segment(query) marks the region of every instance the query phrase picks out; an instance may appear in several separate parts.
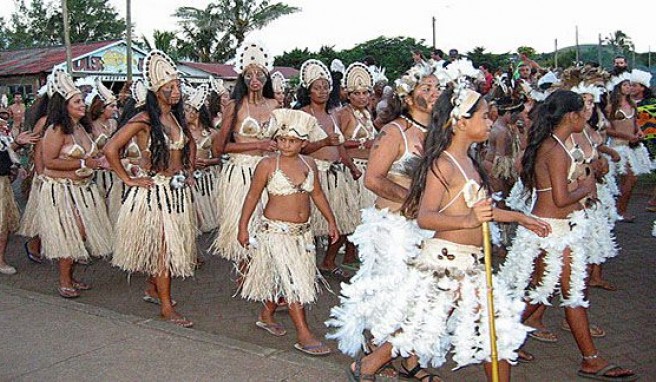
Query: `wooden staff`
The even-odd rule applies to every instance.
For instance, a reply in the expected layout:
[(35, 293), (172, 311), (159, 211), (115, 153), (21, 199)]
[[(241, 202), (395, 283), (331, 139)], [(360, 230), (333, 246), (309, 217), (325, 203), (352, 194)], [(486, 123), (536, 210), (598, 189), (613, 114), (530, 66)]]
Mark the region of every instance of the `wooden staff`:
[(493, 297), (492, 263), (492, 248), (489, 222), (484, 222), (482, 225), (484, 245), (484, 255), (487, 290), (488, 314), (489, 330), (491, 354), (492, 374), (492, 382), (499, 382), (499, 372), (495, 322), (495, 313)]

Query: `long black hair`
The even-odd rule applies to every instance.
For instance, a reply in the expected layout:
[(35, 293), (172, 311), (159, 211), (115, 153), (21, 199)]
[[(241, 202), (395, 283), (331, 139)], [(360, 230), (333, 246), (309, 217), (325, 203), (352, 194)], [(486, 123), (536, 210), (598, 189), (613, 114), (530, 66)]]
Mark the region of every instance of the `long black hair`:
[(122, 112), (119, 118), (117, 131), (122, 127), (128, 123), (134, 116), (138, 114), (144, 110), (144, 105), (137, 107), (136, 100), (132, 97), (128, 97), (125, 101)]
[(578, 94), (574, 92), (565, 90), (557, 90), (548, 97), (543, 104), (539, 105), (527, 137), (527, 146), (524, 152), (522, 160), (522, 171), (520, 176), (525, 188), (525, 192), (531, 192), (535, 186), (535, 168), (538, 150), (544, 141), (552, 135), (555, 129), (561, 122), (566, 115), (571, 112), (578, 112), (584, 109), (584, 103), (582, 97)]
[[(70, 100), (65, 100), (63, 96), (56, 92), (50, 99), (48, 103), (48, 115), (46, 123), (46, 126), (60, 126), (64, 134), (69, 135), (74, 133), (75, 124), (68, 113), (67, 107)], [(78, 122), (83, 126), (87, 133), (92, 133), (92, 126), (89, 118), (85, 114)]]
[[(454, 133), (451, 112), (454, 107), (452, 100), (454, 93), (453, 87), (449, 86), (439, 97), (434, 106), (430, 126), (424, 142), (424, 156), (421, 161), (421, 163), (412, 180), (409, 193), (403, 205), (401, 210), (404, 216), (412, 219), (416, 218), (419, 210), (420, 201), (425, 189), (428, 172), (430, 171), (447, 187), (448, 181), (442, 175), (435, 172), (435, 164), (444, 151), (451, 145)], [(485, 188), (489, 189), (489, 183), (488, 178), (480, 164), (472, 157), (468, 150), (468, 155), (472, 160)], [(467, 111), (471, 117), (480, 108), (483, 98), (482, 97)]]
[(610, 112), (607, 117), (611, 120), (616, 120), (616, 112), (620, 109), (621, 105), (622, 98), (624, 98), (630, 106), (634, 108), (636, 107), (635, 102), (631, 99), (630, 95), (622, 95), (621, 90), (622, 84), (630, 80), (624, 80), (615, 86), (611, 93), (609, 97), (610, 104)]
[(212, 118), (208, 108), (204, 103), (198, 111), (199, 115), (199, 119), (200, 125), (204, 128), (212, 129), (213, 128), (212, 123)]
[[(169, 167), (170, 154), (168, 144), (165, 134), (164, 127), (160, 121), (161, 111), (156, 94), (149, 90), (146, 97), (145, 112), (149, 117), (151, 129), (150, 134), (151, 139), (150, 150), (152, 154), (151, 161), (151, 167), (154, 172), (160, 172), (165, 170)], [(171, 111), (181, 127), (187, 138), (192, 136), (187, 126), (185, 117), (182, 96), (179, 102), (171, 107)], [(189, 138), (183, 147), (183, 165), (186, 170), (191, 167)]]
[[(228, 131), (232, 131), (236, 123), (238, 116), (238, 112), (244, 101), (247, 98), (249, 91), (248, 87), (245, 82), (244, 77), (242, 72), (237, 79), (235, 86), (232, 93), (231, 98), (234, 99), (235, 107), (231, 122), (227, 127)], [(263, 87), (263, 97), (267, 99), (274, 99), (274, 94), (272, 85), (272, 81), (269, 73), (266, 72), (267, 80)]]
[[(209, 97), (209, 106), (208, 110), (210, 117), (210, 121), (220, 113), (222, 112), (221, 97), (217, 92), (213, 91), (211, 91)], [(211, 127), (211, 122), (210, 125)]]
[(43, 117), (48, 115), (48, 107), (50, 98), (46, 93), (42, 96), (37, 98), (37, 100), (28, 108), (26, 112), (25, 123), (26, 129), (33, 130), (37, 122)]

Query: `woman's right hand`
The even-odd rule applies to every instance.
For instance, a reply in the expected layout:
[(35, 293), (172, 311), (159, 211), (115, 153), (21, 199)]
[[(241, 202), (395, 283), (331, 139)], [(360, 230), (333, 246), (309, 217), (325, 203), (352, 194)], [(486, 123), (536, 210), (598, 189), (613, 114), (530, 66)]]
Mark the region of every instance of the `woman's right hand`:
[(239, 229), (238, 232), (237, 239), (240, 244), (243, 248), (248, 249), (250, 243), (249, 240), (249, 234), (248, 229)]
[(492, 199), (486, 199), (478, 202), (471, 208), (470, 212), (467, 216), (467, 222), (465, 228), (476, 228), (482, 225), (482, 223), (492, 221), (493, 217)]
[(132, 187), (132, 186), (148, 188), (152, 187), (154, 184), (153, 179), (150, 177), (139, 177), (137, 178), (128, 178), (130, 179), (124, 181), (124, 183), (128, 186)]

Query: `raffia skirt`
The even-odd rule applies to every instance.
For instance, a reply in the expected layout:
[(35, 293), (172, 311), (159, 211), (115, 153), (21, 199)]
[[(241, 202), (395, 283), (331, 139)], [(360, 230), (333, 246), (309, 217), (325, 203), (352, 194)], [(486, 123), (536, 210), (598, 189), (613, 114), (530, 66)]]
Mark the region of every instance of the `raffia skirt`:
[[(340, 234), (349, 234), (353, 232), (359, 223), (359, 201), (355, 195), (351, 193), (352, 188), (349, 184), (349, 179), (353, 181), (351, 175), (344, 165), (322, 160), (314, 159), (317, 165), (319, 181), (335, 217), (336, 223)], [(312, 202), (311, 217), (310, 221), (312, 229), (316, 236), (324, 236), (328, 235), (328, 224), (325, 218)]]
[[(228, 162), (223, 167), (221, 173), (221, 180), (217, 200), (218, 209), (221, 215), (218, 232), (210, 248), (210, 252), (227, 260), (238, 263), (248, 258), (248, 253), (239, 243), (237, 239), (238, 227), (244, 200), (249, 190), (253, 174), (257, 165), (264, 157), (259, 156), (236, 154), (230, 154)], [(263, 204), (259, 203), (249, 223), (250, 232), (254, 232), (254, 223), (262, 216)]]
[[(561, 300), (561, 307), (588, 307), (589, 303), (584, 297), (585, 281), (587, 276), (588, 248), (593, 240), (590, 233), (590, 221), (584, 210), (572, 212), (566, 219), (538, 218), (550, 224), (552, 231), (550, 235), (544, 238), (521, 226), (517, 229), (517, 234), (502, 266), (498, 274), (501, 279), (519, 295), (527, 298), (530, 303), (537, 304), (551, 305), (549, 301), (550, 297), (560, 291), (560, 282), (564, 260), (563, 252), (566, 248), (570, 249), (570, 262), (571, 266), (570, 287), (565, 296)], [(544, 255), (545, 269), (539, 284), (528, 287), (534, 271), (534, 264), (536, 257)]]
[[(353, 162), (362, 174), (362, 176), (356, 181), (350, 178), (352, 184), (352, 188), (357, 196), (358, 204), (359, 204), (358, 211), (374, 206), (376, 198), (376, 196), (373, 192), (366, 188), (364, 183), (366, 170), (367, 169), (368, 161), (367, 159), (360, 159), (354, 158)], [(354, 215), (359, 216), (359, 213)], [(360, 223), (358, 221), (356, 225)]]
[(127, 190), (127, 188), (123, 182), (116, 174), (112, 174), (112, 183), (107, 191), (106, 195), (106, 199), (108, 211), (108, 215), (113, 226), (116, 224), (121, 207), (123, 198)]
[(201, 176), (196, 179), (196, 184), (192, 189), (199, 233), (204, 233), (212, 231), (218, 227), (217, 215), (218, 216), (216, 201), (217, 185), (216, 172), (209, 168), (200, 170)]
[(38, 228), (38, 224), (40, 192), (43, 182), (42, 176), (35, 173), (32, 180), (31, 188), (24, 212), (20, 222), (20, 227), (17, 234), (26, 237), (35, 237), (39, 235)]
[(285, 298), (286, 302), (305, 304), (315, 302), (321, 284), (326, 285), (316, 266), (315, 255), (314, 236), (309, 223), (293, 223), (269, 219), (262, 217), (255, 232), (255, 242), (250, 250), (250, 257), (245, 271), (241, 293), (242, 298), (254, 301), (276, 301), (280, 298)]
[[(88, 259), (89, 255), (96, 257), (103, 257), (110, 254), (113, 240), (111, 225), (108, 218), (104, 199), (100, 194), (96, 185), (91, 179), (81, 180), (73, 180), (65, 178), (54, 178), (43, 176), (43, 183), (39, 191), (38, 232), (42, 241), (42, 253), (47, 259), (70, 258), (75, 260)], [(86, 240), (82, 236), (81, 229), (83, 228)]]
[(175, 190), (170, 185), (171, 177), (156, 175), (153, 179), (155, 183), (151, 188), (137, 187), (128, 187), (115, 228), (115, 236), (121, 240), (115, 240), (112, 264), (128, 272), (140, 272), (153, 276), (167, 274), (173, 277), (183, 277), (192, 276), (197, 259), (196, 240), (195, 212), (192, 202), (190, 189), (186, 186)]
[(20, 214), (17, 206), (9, 176), (0, 176), (0, 233), (12, 233), (17, 231), (19, 227)]

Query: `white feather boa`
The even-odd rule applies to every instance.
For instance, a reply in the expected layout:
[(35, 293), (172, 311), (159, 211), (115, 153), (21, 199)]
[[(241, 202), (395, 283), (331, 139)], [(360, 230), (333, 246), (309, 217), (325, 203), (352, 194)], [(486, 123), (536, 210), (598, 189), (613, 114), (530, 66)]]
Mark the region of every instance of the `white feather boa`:
[[(551, 224), (552, 234), (545, 238), (541, 238), (529, 230), (523, 227), (518, 228), (517, 235), (507, 254), (506, 259), (499, 272), (499, 277), (519, 295), (525, 295), (531, 303), (550, 305), (549, 298), (558, 290), (563, 266), (563, 252), (566, 248), (570, 248), (571, 263), (571, 283), (568, 297), (562, 299), (561, 305), (567, 307), (589, 306), (583, 294), (585, 287), (587, 256), (586, 246), (589, 235), (589, 222), (584, 211), (575, 211), (566, 219), (543, 219)], [(534, 260), (544, 252), (545, 270), (539, 284), (534, 287), (527, 289), (534, 270)]]
[(647, 148), (641, 143), (636, 147), (632, 148), (626, 145), (618, 145), (611, 147), (620, 154), (621, 158), (618, 168), (618, 173), (621, 175), (625, 175), (630, 168), (634, 175), (648, 174), (656, 168), (656, 166), (650, 158)]
[(415, 222), (386, 210), (378, 210), (372, 207), (362, 210), (362, 223), (349, 238), (358, 248), (361, 261), (361, 267), (348, 283), (342, 283), (341, 290), (340, 305), (331, 308), (331, 319), (326, 322), (327, 326), (337, 328), (326, 337), (337, 340), (340, 351), (353, 357), (365, 346), (364, 330), (370, 330), (375, 344), (381, 344), (387, 341), (398, 329), (407, 316), (404, 302), (410, 300), (414, 292), (414, 282), (410, 279), (407, 261), (419, 254), (419, 246), (423, 238), (433, 236), (430, 232), (420, 230)]
[[(602, 203), (598, 203), (586, 210), (586, 214), (589, 220), (589, 231), (588, 242), (585, 248), (587, 252), (587, 263), (592, 264), (602, 264), (607, 260), (618, 255), (618, 246), (613, 232), (614, 224), (609, 217), (609, 212), (606, 207)], [(601, 195), (601, 188), (598, 184), (598, 191)]]

